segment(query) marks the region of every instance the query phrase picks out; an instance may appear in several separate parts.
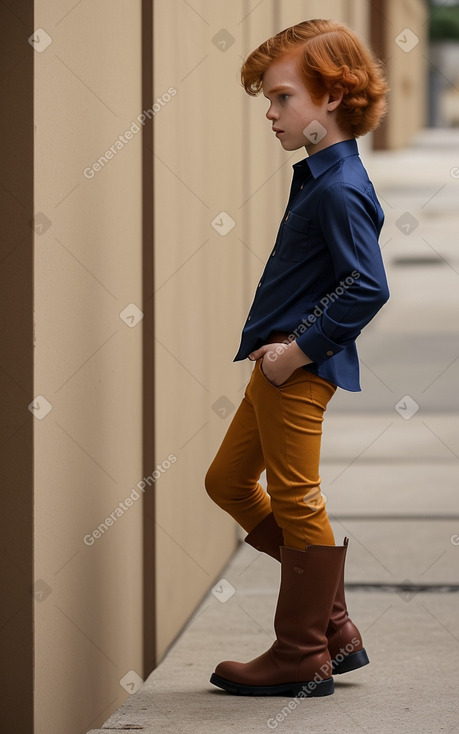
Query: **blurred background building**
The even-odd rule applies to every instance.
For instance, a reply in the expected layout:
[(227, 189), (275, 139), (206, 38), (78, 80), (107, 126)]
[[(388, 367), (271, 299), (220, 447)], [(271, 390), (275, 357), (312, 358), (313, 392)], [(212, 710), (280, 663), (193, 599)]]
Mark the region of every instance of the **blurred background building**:
[(429, 127), (459, 127), (459, 4), (450, 0), (446, 3), (437, 0), (430, 5), (429, 37), (430, 41), (429, 58)]
[(311, 17), (333, 17), (349, 23), (386, 63), (391, 88), (388, 115), (382, 127), (359, 143), (363, 152), (396, 150), (408, 145), (424, 126), (459, 126), (459, 5), (418, 0), (285, 0), (147, 0), (88, 2), (37, 0), (0, 3), (0, 26), (3, 30), (2, 93), (2, 207), (4, 236), (1, 266), (3, 419), (1, 449), (4, 506), (1, 515), (2, 562), (1, 661), (2, 718), (6, 732), (80, 734), (104, 721), (163, 657), (236, 548), (239, 538), (235, 524), (208, 500), (202, 480), (244, 391), (251, 365), (232, 362), (252, 295), (284, 207), (293, 165), (304, 153), (286, 154), (272, 137), (264, 98), (248, 99), (239, 83), (239, 69), (246, 54), (278, 30)]

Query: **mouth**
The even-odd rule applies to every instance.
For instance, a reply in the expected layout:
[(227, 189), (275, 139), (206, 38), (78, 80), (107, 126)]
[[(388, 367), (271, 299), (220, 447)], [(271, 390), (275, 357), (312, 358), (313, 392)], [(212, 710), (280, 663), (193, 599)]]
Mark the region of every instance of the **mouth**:
[(273, 131), (276, 135), (277, 136), (284, 133), (285, 131), (282, 130), (277, 128), (272, 128)]

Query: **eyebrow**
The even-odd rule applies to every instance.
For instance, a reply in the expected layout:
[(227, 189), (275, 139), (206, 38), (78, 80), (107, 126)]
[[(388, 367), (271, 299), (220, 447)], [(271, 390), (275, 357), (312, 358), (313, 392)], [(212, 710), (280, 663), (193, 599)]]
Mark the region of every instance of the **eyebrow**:
[(288, 85), (278, 85), (270, 90), (265, 94), (264, 95), (265, 97), (281, 91), (290, 91), (294, 88)]

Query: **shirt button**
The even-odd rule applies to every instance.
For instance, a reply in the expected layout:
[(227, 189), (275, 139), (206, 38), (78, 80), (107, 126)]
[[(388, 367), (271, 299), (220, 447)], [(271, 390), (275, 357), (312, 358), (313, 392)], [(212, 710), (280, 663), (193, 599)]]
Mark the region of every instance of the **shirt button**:
[(326, 355), (329, 356), (333, 356), (334, 352), (330, 350), (326, 352)]
[(272, 255), (273, 256), (275, 256), (276, 252), (276, 250), (273, 250)]
[(262, 282), (259, 282), (258, 287), (259, 289), (262, 285)]
[(290, 212), (289, 211), (284, 220), (285, 221), (287, 221), (289, 217)]
[(248, 316), (247, 321), (250, 321), (251, 320), (251, 316)]

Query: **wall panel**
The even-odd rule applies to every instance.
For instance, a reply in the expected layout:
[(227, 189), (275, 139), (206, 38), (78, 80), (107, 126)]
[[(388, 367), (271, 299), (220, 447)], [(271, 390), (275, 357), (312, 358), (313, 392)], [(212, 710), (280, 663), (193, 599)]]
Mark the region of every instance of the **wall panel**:
[[(36, 734), (79, 733), (102, 722), (129, 694), (119, 683), (130, 670), (142, 675), (142, 508), (140, 499), (127, 506), (98, 537), (97, 529), (130, 494), (142, 475), (142, 326), (131, 319), (142, 300), (141, 132), (128, 132), (141, 109), (141, 3), (106, 0), (96, 4), (37, 0), (34, 6), (38, 43), (50, 44), (35, 53), (35, 217), (43, 226), (35, 229), (35, 364), (34, 393), (41, 407), (51, 405), (48, 414), (33, 417), (35, 440), (35, 700)], [(105, 157), (104, 164), (97, 167), (99, 157)], [(128, 306), (126, 321), (120, 316)]]

